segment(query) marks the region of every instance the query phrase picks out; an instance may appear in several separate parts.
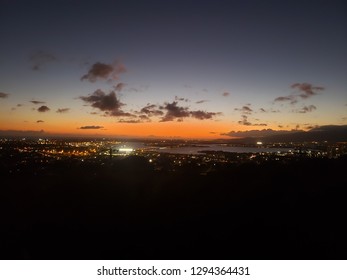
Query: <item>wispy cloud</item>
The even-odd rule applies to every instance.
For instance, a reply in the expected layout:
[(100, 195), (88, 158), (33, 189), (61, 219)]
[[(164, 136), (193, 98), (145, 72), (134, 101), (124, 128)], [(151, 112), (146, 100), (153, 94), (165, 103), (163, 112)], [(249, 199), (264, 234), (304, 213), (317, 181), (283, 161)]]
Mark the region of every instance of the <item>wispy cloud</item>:
[(290, 104), (294, 104), (298, 102), (301, 99), (306, 99), (318, 94), (319, 91), (323, 91), (325, 88), (321, 86), (313, 86), (312, 84), (308, 83), (295, 83), (290, 86), (292, 89), (296, 89), (299, 93), (294, 93), (290, 95), (286, 96), (281, 96), (274, 99), (274, 102), (290, 102)]
[(230, 93), (228, 92), (223, 92), (222, 96), (226, 97), (230, 96)]
[(41, 120), (37, 120), (36, 123), (43, 123), (45, 121)]
[(186, 98), (175, 96), (175, 101), (180, 101), (189, 102), (190, 100)]
[(209, 102), (209, 100), (201, 100), (194, 102), (197, 104), (201, 104), (207, 102)]
[(30, 102), (36, 105), (39, 104), (45, 104), (46, 102), (34, 100), (30, 101)]
[(315, 95), (320, 91), (324, 90), (325, 88), (321, 86), (313, 86), (312, 84), (306, 83), (296, 83), (291, 85), (291, 88), (296, 89), (300, 92), (300, 97), (305, 99), (314, 95)]
[(58, 113), (65, 113), (69, 112), (70, 108), (59, 108), (55, 111)]
[(119, 83), (115, 86), (114, 87), (115, 91), (118, 92), (122, 91), (123, 89), (126, 85), (126, 84), (121, 82)]
[(310, 106), (305, 106), (301, 108), (302, 109), (295, 111), (298, 113), (306, 113), (311, 112), (317, 109), (316, 106), (312, 105), (308, 105)]
[(244, 106), (241, 108), (236, 108), (233, 110), (239, 111), (243, 114), (248, 114), (248, 115), (252, 114), (253, 110), (249, 107), (251, 106), (246, 105), (248, 106)]
[(32, 64), (32, 70), (33, 70), (37, 71), (42, 69), (46, 64), (53, 62), (57, 60), (56, 56), (48, 52), (47, 52), (40, 50), (38, 51), (37, 51), (30, 56), (30, 60)]
[(105, 127), (102, 126), (89, 125), (87, 126), (82, 126), (79, 128), (77, 129), (92, 129), (90, 130), (95, 129), (101, 129)]
[(140, 113), (145, 114), (148, 116), (159, 116), (164, 115), (164, 112), (161, 110), (159, 110), (158, 106), (154, 104), (148, 104), (140, 110)]
[(0, 98), (6, 98), (10, 95), (8, 93), (0, 92)]

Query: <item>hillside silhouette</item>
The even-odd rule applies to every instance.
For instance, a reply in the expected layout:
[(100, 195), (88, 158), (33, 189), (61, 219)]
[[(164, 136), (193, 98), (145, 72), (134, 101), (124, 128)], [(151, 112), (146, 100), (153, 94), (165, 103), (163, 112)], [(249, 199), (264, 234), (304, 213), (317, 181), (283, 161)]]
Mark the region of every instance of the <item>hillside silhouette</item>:
[(291, 163), (270, 162), (259, 165), (250, 163), (226, 167), (222, 166), (207, 175), (200, 175), (201, 171), (197, 165), (185, 166), (175, 172), (154, 170), (144, 158), (134, 156), (118, 160), (111, 160), (105, 164), (83, 163), (69, 160), (59, 161), (38, 172), (37, 166), (29, 166), (15, 174), (10, 174), (3, 163), (1, 170), (2, 185), (1, 190), (2, 220), (0, 253), (2, 259), (347, 259), (345, 220), (347, 179), (343, 172), (347, 162), (347, 158), (331, 159), (305, 159)]

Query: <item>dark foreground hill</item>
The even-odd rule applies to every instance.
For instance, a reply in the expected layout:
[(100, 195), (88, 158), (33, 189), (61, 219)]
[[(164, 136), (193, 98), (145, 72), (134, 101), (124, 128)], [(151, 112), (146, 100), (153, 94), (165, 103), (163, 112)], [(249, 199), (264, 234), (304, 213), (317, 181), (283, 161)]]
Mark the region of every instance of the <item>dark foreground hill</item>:
[(273, 162), (261, 165), (248, 164), (219, 169), (205, 176), (200, 175), (199, 170), (194, 166), (178, 172), (153, 171), (143, 158), (131, 158), (102, 165), (90, 164), (81, 165), (70, 162), (60, 162), (39, 173), (29, 168), (12, 176), (2, 167), (0, 252), (1, 259), (347, 259), (345, 222), (347, 178), (343, 171), (347, 163), (346, 158), (331, 160), (305, 160), (285, 164)]

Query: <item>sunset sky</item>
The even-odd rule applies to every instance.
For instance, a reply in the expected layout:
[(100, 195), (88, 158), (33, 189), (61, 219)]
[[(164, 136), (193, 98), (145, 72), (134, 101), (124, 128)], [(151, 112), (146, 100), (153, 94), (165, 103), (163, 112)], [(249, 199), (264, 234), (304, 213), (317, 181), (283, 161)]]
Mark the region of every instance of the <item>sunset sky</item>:
[(304, 130), (323, 125), (347, 125), (347, 5), (345, 0), (315, 1), (140, 1), (59, 1), (1, 0), (0, 16), (0, 130), (41, 131), (39, 135), (96, 135), (140, 137), (231, 138), (234, 131), (263, 130)]

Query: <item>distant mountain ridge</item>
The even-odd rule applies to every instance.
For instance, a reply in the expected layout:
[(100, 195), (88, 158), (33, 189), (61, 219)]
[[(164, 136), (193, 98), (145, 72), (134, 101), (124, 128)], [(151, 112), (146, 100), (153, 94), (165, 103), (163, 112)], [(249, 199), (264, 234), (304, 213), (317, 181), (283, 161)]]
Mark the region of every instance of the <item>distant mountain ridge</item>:
[(232, 142), (239, 142), (250, 143), (255, 141), (272, 142), (300, 142), (317, 141), (340, 142), (347, 142), (347, 125), (328, 125), (324, 126), (316, 127), (308, 131), (298, 131), (288, 132), (281, 134), (277, 134), (265, 136), (260, 136), (246, 137), (237, 139), (233, 139)]

